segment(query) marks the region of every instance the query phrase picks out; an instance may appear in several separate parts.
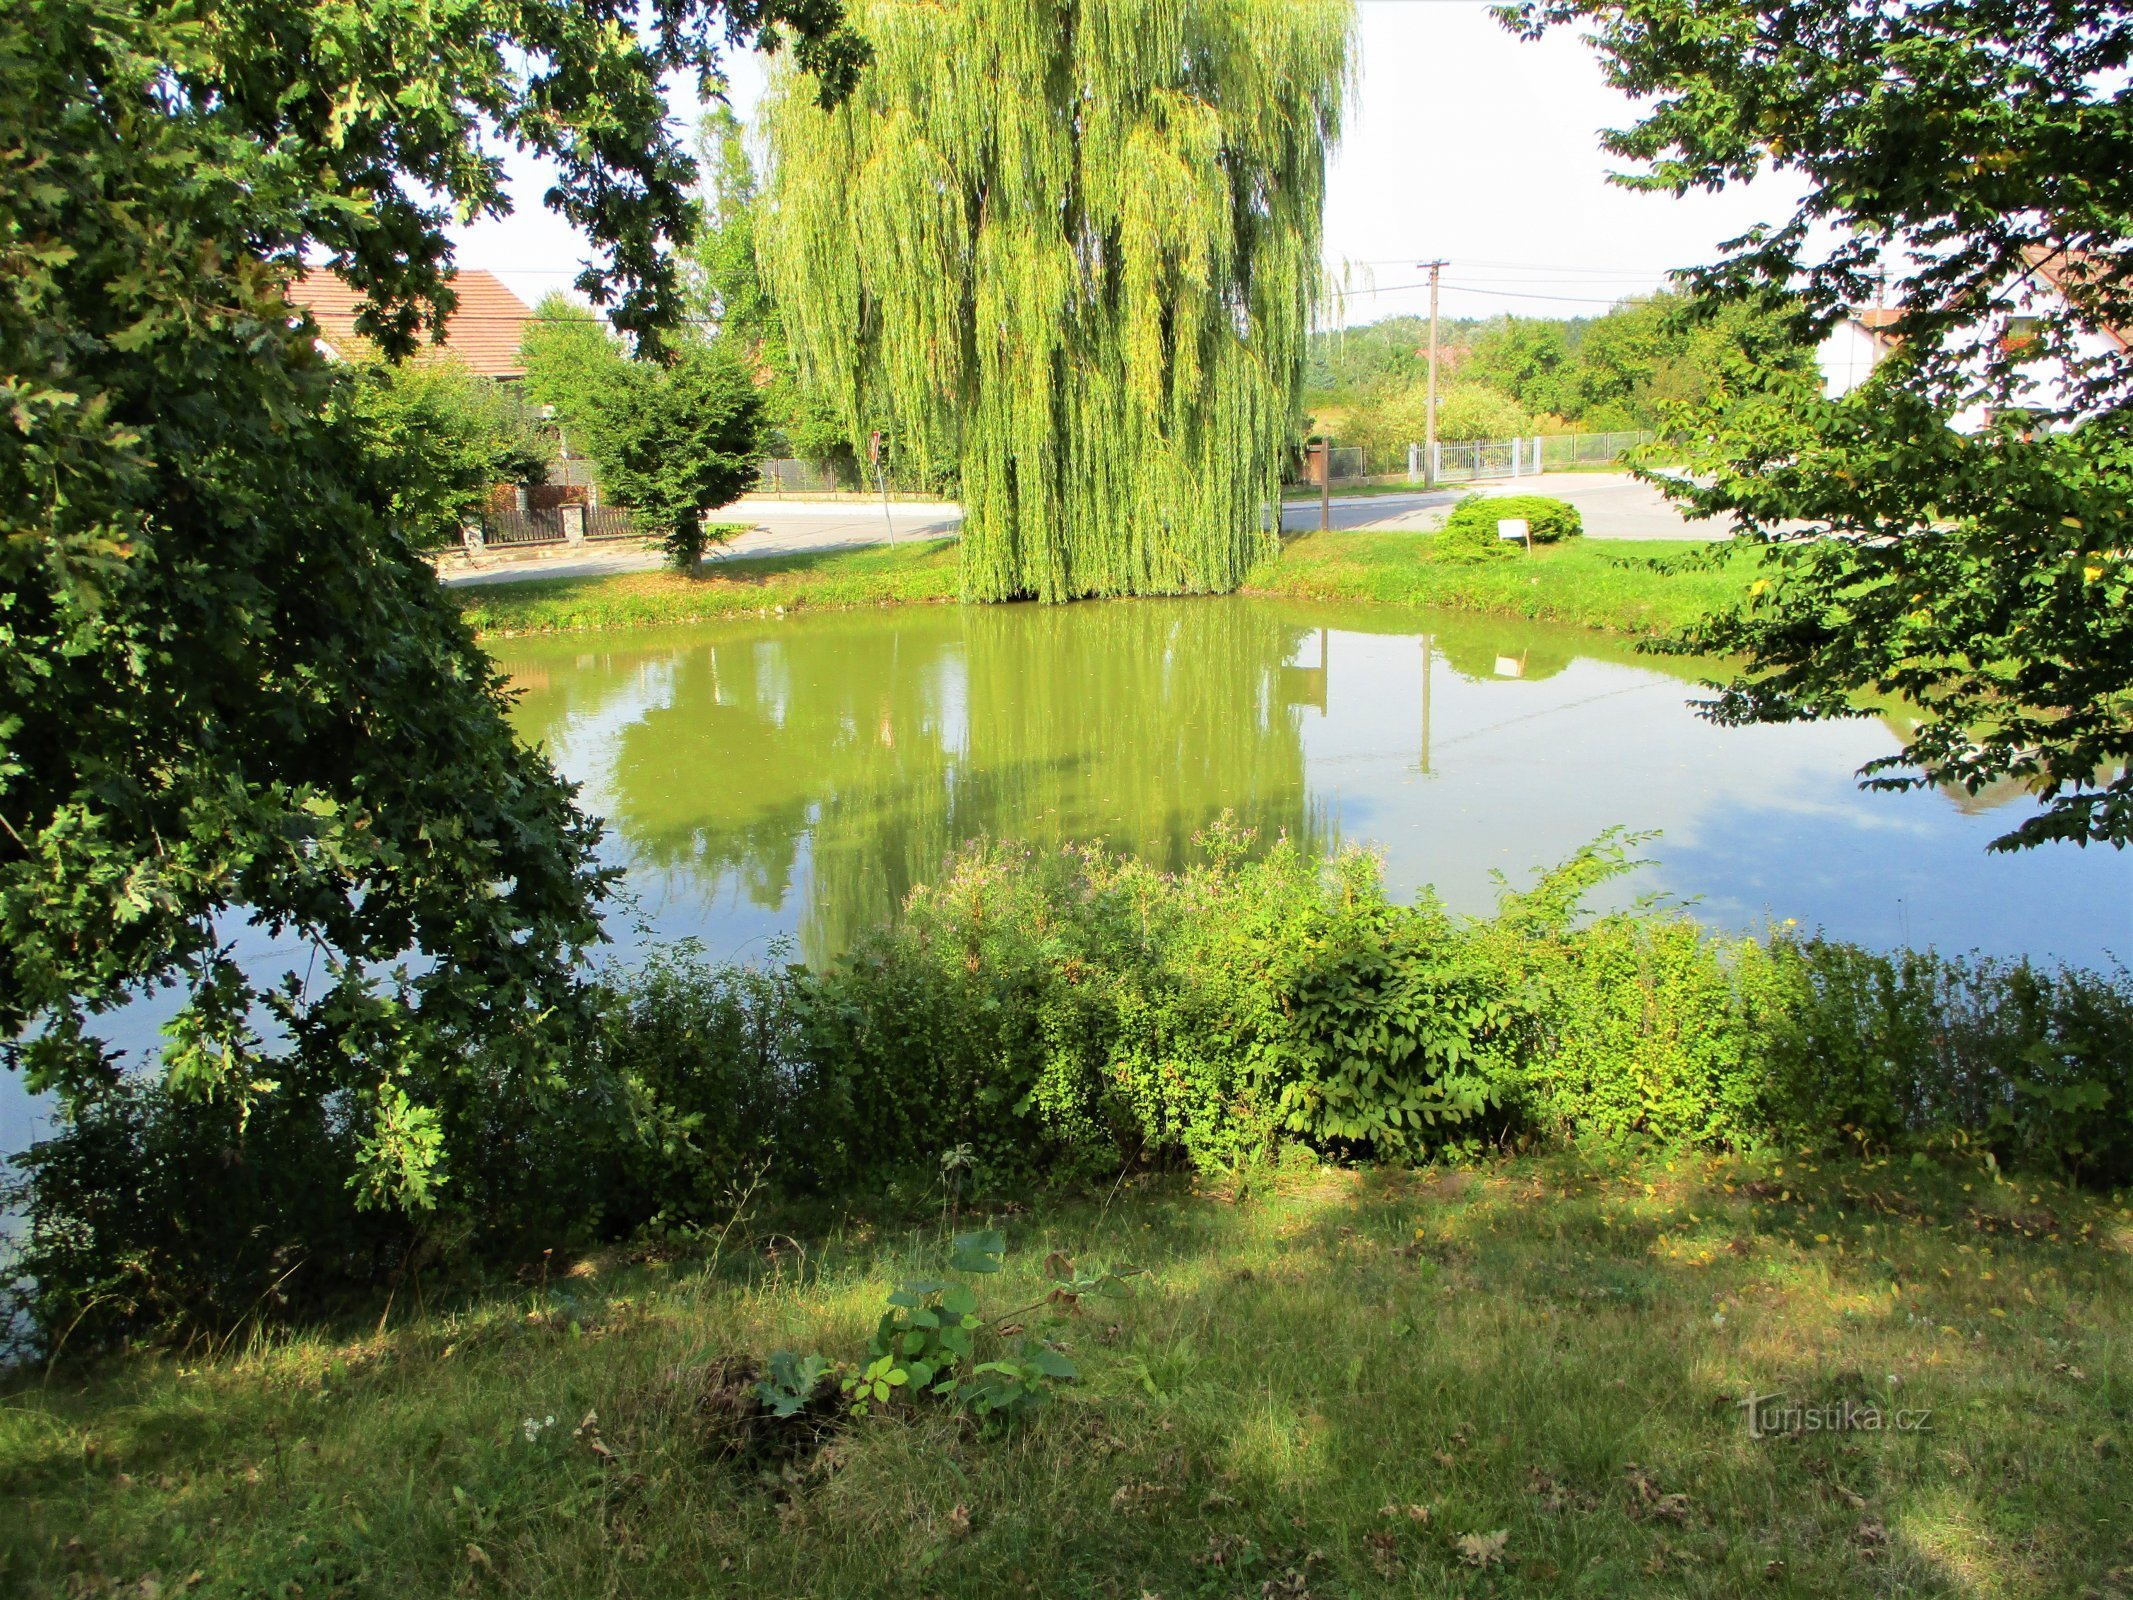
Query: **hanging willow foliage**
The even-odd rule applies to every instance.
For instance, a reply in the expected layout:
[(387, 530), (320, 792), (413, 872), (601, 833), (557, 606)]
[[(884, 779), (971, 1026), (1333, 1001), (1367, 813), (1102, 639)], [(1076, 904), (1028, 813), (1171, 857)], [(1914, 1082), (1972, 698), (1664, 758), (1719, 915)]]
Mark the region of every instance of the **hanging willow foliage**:
[(1353, 0), (863, 0), (849, 8), (875, 52), (855, 94), (835, 111), (820, 110), (801, 86), (775, 85), (767, 110), (771, 168), (760, 250), (805, 380), (830, 398), (857, 439), (887, 423), (905, 465), (956, 467), (964, 506), (963, 588), (976, 599), (1220, 591), (1232, 588), (1274, 542), (1262, 508), (1278, 505), (1281, 458), (1298, 420), (1302, 361), (1319, 272), (1325, 153), (1346, 99)]

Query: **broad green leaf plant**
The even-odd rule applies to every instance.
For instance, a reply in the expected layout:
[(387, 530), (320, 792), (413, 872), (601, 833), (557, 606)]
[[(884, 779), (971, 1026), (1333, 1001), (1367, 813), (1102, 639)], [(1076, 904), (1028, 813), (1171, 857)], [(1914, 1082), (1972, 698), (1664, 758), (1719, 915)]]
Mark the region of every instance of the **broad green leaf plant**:
[[(847, 90), (865, 55), (833, 0), (415, 4), (412, 0), (18, 0), (0, 12), (0, 1055), (71, 1110), (120, 1084), (99, 1020), (142, 995), (177, 991), (160, 1061), (169, 1092), (208, 1119), (231, 1172), (266, 1121), (322, 1156), (297, 1195), (339, 1192), (412, 1215), (450, 1199), (468, 1153), (505, 1168), (573, 1070), (559, 1037), (578, 1004), (578, 956), (599, 935), (597, 829), (545, 758), (514, 739), (505, 688), (421, 559), (401, 466), (343, 412), (349, 378), (321, 355), (285, 287), (305, 259), (336, 272), (365, 296), (359, 327), (389, 358), (406, 355), (452, 308), (450, 222), (507, 210), (502, 151), (515, 144), (557, 164), (550, 202), (603, 248), (580, 285), (646, 345), (680, 310), (671, 244), (693, 228), (693, 164), (669, 128), (661, 78), (688, 69), (714, 82), (723, 39), (787, 40), (829, 96)], [(289, 959), (245, 964), (239, 938), (273, 939)]]
[[(1046, 1262), (1054, 1284), (1039, 1301), (1001, 1315), (983, 1316), (975, 1288), (960, 1278), (920, 1279), (900, 1283), (887, 1297), (887, 1307), (868, 1343), (865, 1361), (835, 1375), (839, 1394), (854, 1417), (900, 1405), (941, 1402), (965, 1407), (974, 1417), (1007, 1422), (1042, 1408), (1054, 1384), (1076, 1380), (1080, 1370), (1050, 1337), (1090, 1294), (1129, 1294), (1140, 1271), (1082, 1270), (1056, 1251)], [(824, 1357), (778, 1350), (770, 1359), (768, 1377), (757, 1384), (757, 1396), (771, 1414), (785, 1419), (803, 1412), (834, 1371)], [(968, 1278), (1001, 1273), (1008, 1246), (998, 1230), (980, 1230), (954, 1235), (947, 1268)], [(1038, 1312), (1047, 1313), (1032, 1326), (1023, 1320)]]

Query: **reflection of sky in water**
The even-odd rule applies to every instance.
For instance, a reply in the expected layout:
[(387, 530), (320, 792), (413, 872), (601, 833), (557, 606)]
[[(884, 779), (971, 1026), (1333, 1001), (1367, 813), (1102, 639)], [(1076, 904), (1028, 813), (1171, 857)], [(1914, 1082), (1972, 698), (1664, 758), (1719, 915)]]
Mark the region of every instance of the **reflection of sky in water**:
[[(517, 720), (582, 787), (582, 804), (611, 823), (605, 856), (629, 874), (603, 959), (628, 961), (646, 942), (698, 937), (715, 959), (760, 959), (781, 936), (814, 960), (831, 956), (974, 833), (1048, 841), (1099, 836), (1176, 865), (1193, 833), (1227, 806), (1262, 830), (1380, 847), (1396, 893), (1431, 883), (1456, 910), (1487, 911), (1497, 870), (1519, 885), (1612, 825), (1662, 834), (1638, 852), (1657, 863), (1607, 888), (1595, 903), (1620, 906), (1653, 892), (1692, 903), (1708, 922), (1746, 930), (1783, 917), (1870, 945), (1917, 944), (2096, 964), (2133, 957), (2133, 856), (2091, 847), (1988, 856), (1985, 843), (2014, 826), (2027, 802), (1959, 806), (1944, 793), (1863, 794), (1851, 774), (1896, 743), (1879, 721), (1732, 730), (1710, 727), (1688, 709), (1687, 667), (1636, 655), (1606, 636), (1497, 619), (1214, 600), (1043, 608), (924, 608), (731, 622), (713, 627), (506, 643), (498, 655), (526, 692)], [(30, 1108), (13, 1079), (0, 1092), (0, 1149), (30, 1137)], [(120, 1017), (108, 1036), (133, 1050), (151, 1045), (167, 1003)], [(247, 934), (237, 953), (256, 977), (277, 972), (288, 955)]]
[(2117, 851), (2063, 848), (2002, 857), (1984, 849), (2022, 815), (2020, 803), (1969, 816), (1942, 793), (1863, 794), (1851, 774), (1896, 745), (1886, 726), (1871, 720), (1790, 727), (1714, 728), (1684, 706), (1693, 688), (1642, 663), (1579, 659), (1542, 681), (1467, 680), (1438, 658), (1430, 682), (1429, 773), (1421, 772), (1423, 694), (1417, 636), (1333, 632), (1329, 641), (1327, 713), (1306, 713), (1303, 737), (1311, 791), (1331, 799), (1342, 835), (1384, 849), (1389, 882), (1402, 890), (1429, 882), (1457, 909), (1484, 911), (1493, 899), (1492, 869), (1520, 884), (1610, 824), (1661, 834), (1636, 853), (1654, 864), (1618, 882), (1606, 903), (1623, 904), (1654, 891), (1695, 904), (1705, 921), (1746, 930), (1786, 917), (1868, 945), (1916, 944), (2094, 963), (2133, 958), (2133, 861)]

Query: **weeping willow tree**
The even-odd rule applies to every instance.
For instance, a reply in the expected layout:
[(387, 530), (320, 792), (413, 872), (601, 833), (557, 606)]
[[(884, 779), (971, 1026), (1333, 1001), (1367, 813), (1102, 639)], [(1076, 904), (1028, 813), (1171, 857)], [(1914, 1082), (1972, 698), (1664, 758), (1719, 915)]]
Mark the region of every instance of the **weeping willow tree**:
[(1262, 508), (1278, 504), (1280, 462), (1298, 421), (1302, 364), (1319, 269), (1325, 155), (1346, 95), (1353, 0), (863, 0), (851, 8), (875, 55), (851, 99), (826, 112), (796, 83), (774, 89), (767, 111), (770, 169), (760, 248), (805, 382), (830, 399), (857, 438), (888, 417), (904, 466), (956, 468), (964, 507), (963, 584), (972, 599), (1214, 591), (1232, 588), (1273, 543)]

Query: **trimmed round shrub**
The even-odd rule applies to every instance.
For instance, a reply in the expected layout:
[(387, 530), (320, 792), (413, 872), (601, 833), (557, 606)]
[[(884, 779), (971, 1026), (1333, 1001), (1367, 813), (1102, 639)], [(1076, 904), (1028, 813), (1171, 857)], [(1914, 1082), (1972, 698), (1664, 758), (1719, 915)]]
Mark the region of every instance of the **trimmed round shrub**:
[(1582, 535), (1582, 516), (1574, 505), (1552, 498), (1532, 495), (1488, 496), (1476, 494), (1464, 497), (1452, 509), (1439, 535), (1439, 546), (1478, 553), (1510, 548), (1509, 541), (1500, 540), (1497, 531), (1498, 520), (1523, 517), (1528, 521), (1533, 542), (1539, 545)]

